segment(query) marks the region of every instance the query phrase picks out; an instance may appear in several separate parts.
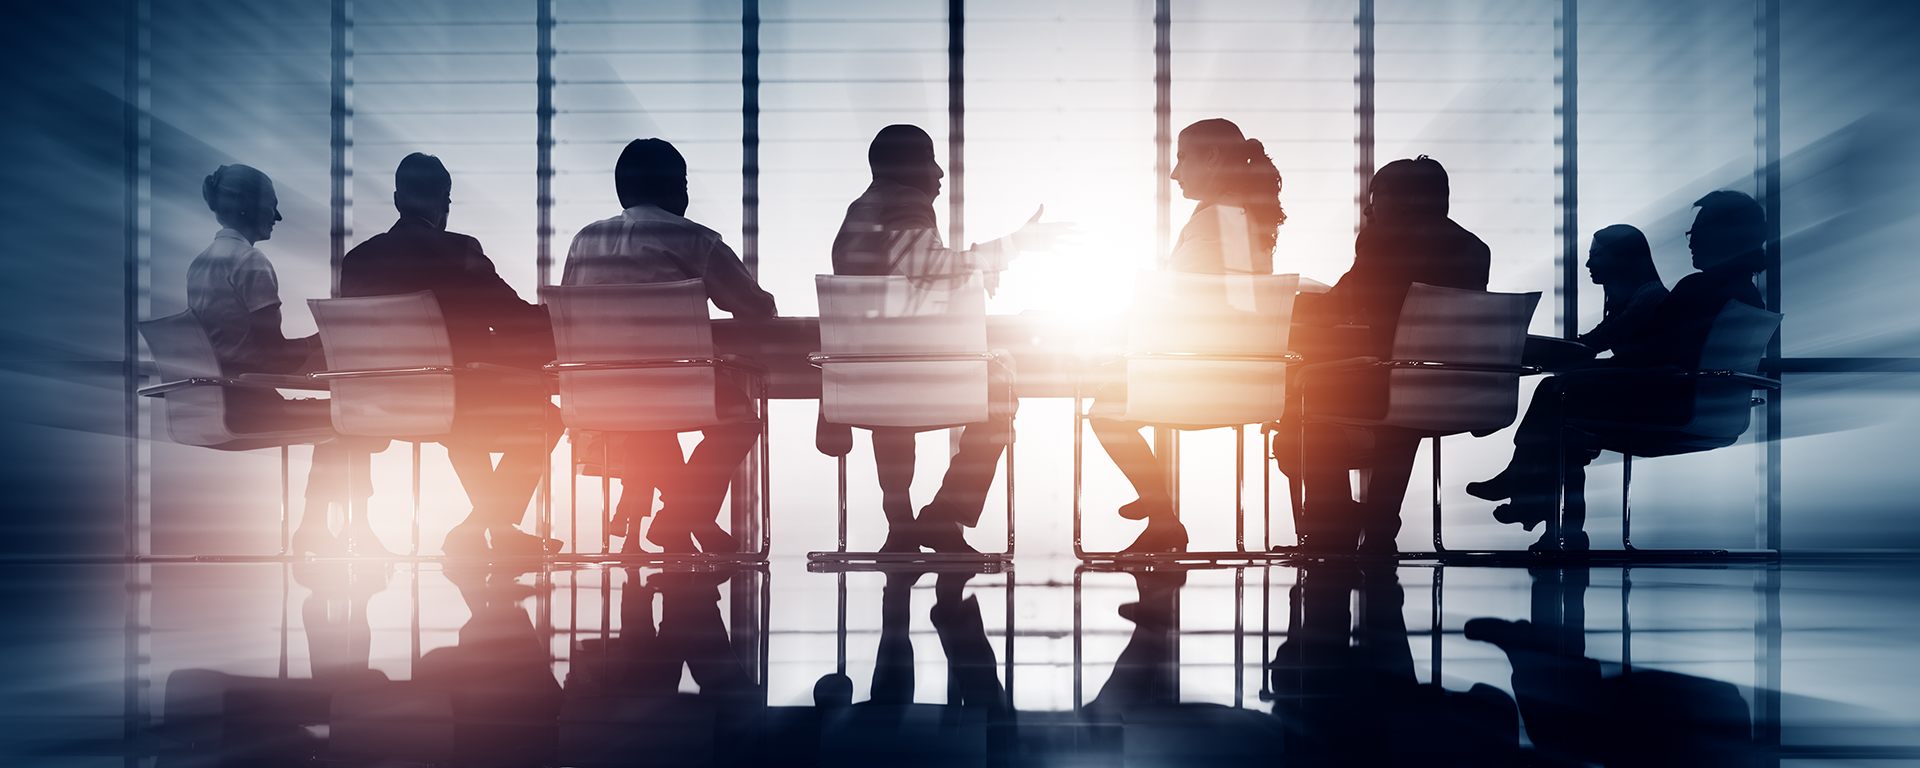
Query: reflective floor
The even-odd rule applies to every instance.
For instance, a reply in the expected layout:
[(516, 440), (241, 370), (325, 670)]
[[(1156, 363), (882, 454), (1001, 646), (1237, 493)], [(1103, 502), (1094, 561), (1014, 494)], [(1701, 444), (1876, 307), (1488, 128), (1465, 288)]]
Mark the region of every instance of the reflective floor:
[(1021, 560), (1008, 572), (811, 572), (802, 560), (776, 558), (768, 567), (712, 571), (567, 564), (540, 568), (368, 562), (7, 565), (0, 762), (9, 765), (553, 765), (1575, 765), (1920, 765), (1919, 569), (1905, 560), (1803, 562), (1772, 566), (1557, 569), (1325, 564), (1091, 571), (1068, 559)]

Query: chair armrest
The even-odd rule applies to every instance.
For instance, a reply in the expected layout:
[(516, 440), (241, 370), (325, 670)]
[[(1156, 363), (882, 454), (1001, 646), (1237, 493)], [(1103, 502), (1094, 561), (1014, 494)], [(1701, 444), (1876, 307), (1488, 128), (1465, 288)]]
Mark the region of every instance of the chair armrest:
[(540, 369), (529, 369), (482, 362), (474, 362), (466, 365), (466, 369), (475, 372), (532, 382), (546, 382), (551, 375)]
[(1294, 364), (1302, 362), (1301, 356), (1292, 352), (1286, 352), (1276, 355), (1236, 355), (1197, 353), (1125, 353), (1121, 357), (1128, 360), (1173, 360), (1215, 362), (1248, 362)]
[(245, 385), (270, 387), (278, 389), (295, 389), (325, 391), (327, 387), (305, 375), (270, 374), (262, 373), (247, 373), (235, 377)]
[(1744, 381), (1757, 388), (1776, 389), (1781, 386), (1780, 381), (1755, 374), (1728, 370), (1682, 370), (1671, 366), (1642, 368), (1595, 368), (1564, 372), (1556, 375), (1585, 380), (1673, 378), (1701, 378), (1705, 377), (1724, 378)]
[(172, 392), (196, 387), (209, 386), (242, 386), (263, 387), (264, 385), (250, 385), (237, 379), (229, 378), (188, 378), (140, 388), (136, 392), (142, 397), (157, 397)]
[(768, 375), (770, 371), (768, 367), (762, 363), (749, 357), (733, 354), (722, 354), (719, 359), (721, 365), (750, 375), (763, 377)]
[(1539, 366), (1490, 364), (1482, 363), (1455, 363), (1435, 361), (1411, 361), (1391, 360), (1378, 363), (1382, 367), (1425, 370), (1437, 370), (1517, 374), (1526, 375), (1541, 373), (1543, 369)]
[(423, 375), (449, 375), (470, 371), (468, 369), (451, 366), (417, 366), (401, 368), (379, 369), (362, 369), (314, 372), (308, 375), (316, 381), (328, 381), (338, 379), (347, 379), (412, 376)]
[(1369, 367), (1377, 365), (1381, 362), (1379, 358), (1370, 356), (1360, 356), (1340, 360), (1309, 364), (1296, 369), (1294, 373), (1303, 374), (1328, 370)]
[(808, 355), (809, 362), (817, 367), (826, 363), (888, 363), (911, 362), (988, 362), (995, 359), (993, 352), (969, 353), (935, 353), (831, 354), (816, 352)]

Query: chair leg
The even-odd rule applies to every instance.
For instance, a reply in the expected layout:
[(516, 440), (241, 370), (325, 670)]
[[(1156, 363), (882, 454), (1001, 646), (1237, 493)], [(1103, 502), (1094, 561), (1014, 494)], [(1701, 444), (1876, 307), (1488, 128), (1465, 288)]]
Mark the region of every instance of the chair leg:
[(847, 456), (843, 454), (837, 457), (838, 494), (837, 511), (837, 551), (841, 553), (847, 552), (848, 530), (848, 479)]
[(578, 521), (577, 486), (578, 472), (576, 442), (573, 435), (568, 437), (568, 470), (569, 486), (568, 490), (569, 506), (569, 530), (568, 543), (571, 550), (576, 553), (580, 552), (577, 533)]
[[(611, 451), (610, 446), (613, 439), (613, 433), (601, 432), (602, 457), (601, 470), (602, 510), (601, 520), (602, 536), (602, 554), (611, 554), (610, 538), (613, 509), (611, 498)], [(626, 536), (633, 536), (634, 525), (630, 520)], [(648, 498), (647, 505), (650, 514), (652, 499)], [(641, 546), (635, 542), (634, 547), (637, 549)]]
[(1622, 541), (1623, 549), (1628, 550), (1634, 549), (1630, 542), (1630, 512), (1629, 495), (1631, 478), (1632, 454), (1623, 453), (1622, 485), (1621, 498), (1622, 522)]
[(1236, 453), (1235, 465), (1236, 469), (1235, 500), (1236, 520), (1236, 549), (1242, 552), (1246, 551), (1245, 542), (1245, 522), (1244, 499), (1245, 471), (1244, 461), (1245, 457), (1245, 434), (1244, 425), (1236, 425), (1234, 429)]
[(1071, 525), (1072, 547), (1076, 557), (1084, 554), (1082, 539), (1082, 486), (1083, 430), (1085, 429), (1082, 394), (1076, 380), (1073, 404), (1072, 438), (1072, 498)]
[(410, 519), (410, 555), (418, 556), (420, 548), (420, 528), (419, 519), (421, 492), (421, 442), (411, 442), (411, 496)]
[(1010, 558), (1015, 554), (1015, 531), (1016, 527), (1015, 500), (1015, 476), (1014, 443), (1010, 436), (1005, 452), (1007, 507), (1007, 528), (1006, 555)]
[(1436, 553), (1445, 551), (1442, 530), (1442, 503), (1441, 499), (1442, 469), (1441, 436), (1435, 434), (1431, 439), (1432, 481), (1431, 485), (1432, 497), (1432, 538)]
[[(290, 513), (289, 446), (283, 445), (280, 447), (281, 489), (280, 528), (281, 556), (287, 556), (291, 553), (289, 519)], [(306, 514), (312, 514), (310, 509)]]

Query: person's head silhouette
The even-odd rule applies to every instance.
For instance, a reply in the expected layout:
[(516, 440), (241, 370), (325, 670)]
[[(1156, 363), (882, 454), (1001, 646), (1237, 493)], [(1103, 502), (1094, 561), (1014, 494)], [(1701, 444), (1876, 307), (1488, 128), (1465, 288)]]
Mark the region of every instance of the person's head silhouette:
[(1633, 288), (1659, 278), (1652, 261), (1650, 245), (1642, 232), (1631, 225), (1617, 224), (1599, 230), (1593, 236), (1586, 265), (1593, 283), (1600, 285)]
[(402, 216), (419, 218), (439, 229), (445, 229), (450, 208), (451, 177), (446, 168), (436, 156), (416, 152), (404, 157), (396, 170), (394, 200), (395, 207)]
[(1248, 210), (1264, 234), (1262, 246), (1271, 251), (1276, 228), (1285, 222), (1286, 216), (1279, 203), (1278, 196), (1282, 183), (1280, 175), (1258, 140), (1245, 137), (1237, 125), (1225, 119), (1213, 118), (1196, 122), (1181, 131), (1178, 138), (1176, 164), (1169, 177), (1180, 185), (1184, 197), (1205, 204), (1230, 200)]
[(1765, 212), (1752, 197), (1738, 191), (1720, 190), (1706, 194), (1693, 204), (1700, 209), (1691, 228), (1687, 233), (1693, 266), (1703, 271), (1722, 267), (1742, 269), (1750, 274), (1764, 269), (1764, 245), (1767, 232)]
[(689, 203), (686, 159), (670, 143), (658, 138), (633, 139), (622, 152), (615, 166), (615, 184), (618, 197), (623, 209), (651, 203), (678, 216), (684, 216)]
[(881, 129), (870, 145), (868, 153), (869, 163), (874, 179), (892, 181), (921, 191), (931, 198), (939, 194), (944, 173), (936, 162), (932, 139), (925, 131), (914, 125), (896, 124)]
[(277, 209), (277, 200), (271, 180), (263, 173), (249, 166), (238, 164), (220, 166), (215, 172), (204, 179), (202, 188), (203, 198), (222, 226), (237, 231), (251, 243), (269, 239), (275, 222), (282, 219)]
[(1380, 216), (1389, 218), (1406, 215), (1429, 215), (1446, 216), (1449, 211), (1449, 184), (1447, 172), (1441, 164), (1424, 154), (1412, 159), (1401, 159), (1388, 163), (1376, 172), (1368, 188), (1368, 202), (1364, 214), (1370, 220)]

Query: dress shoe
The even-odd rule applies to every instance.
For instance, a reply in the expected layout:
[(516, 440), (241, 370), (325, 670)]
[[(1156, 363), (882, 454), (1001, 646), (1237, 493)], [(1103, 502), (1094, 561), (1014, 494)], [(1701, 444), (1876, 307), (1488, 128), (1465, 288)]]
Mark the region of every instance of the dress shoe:
[(565, 546), (563, 541), (556, 539), (544, 538), (529, 534), (511, 526), (489, 529), (492, 550), (494, 554), (510, 556), (540, 556), (557, 553)]
[(361, 525), (349, 528), (345, 537), (350, 554), (355, 557), (370, 558), (386, 558), (397, 557), (398, 554), (386, 548), (374, 533), (370, 526)]
[(1171, 503), (1165, 498), (1149, 498), (1143, 497), (1120, 507), (1118, 513), (1123, 519), (1136, 520), (1147, 519), (1151, 517), (1157, 512), (1171, 511)]
[(1491, 618), (1477, 618), (1467, 621), (1463, 629), (1463, 634), (1467, 639), (1491, 643), (1505, 650), (1527, 650), (1532, 648), (1536, 640), (1531, 623), (1524, 621), (1509, 621)]
[(290, 545), (292, 553), (296, 555), (311, 554), (323, 557), (338, 557), (347, 556), (349, 552), (346, 542), (333, 535), (324, 528), (316, 526), (298, 528), (292, 533)]
[(1511, 468), (1485, 481), (1467, 483), (1465, 489), (1469, 495), (1488, 501), (1502, 501), (1511, 497), (1514, 492), (1514, 487)]
[(960, 554), (978, 554), (978, 551), (965, 540), (963, 526), (957, 522), (947, 522), (927, 523), (923, 521), (919, 544), (937, 553)]
[(482, 526), (462, 523), (449, 531), (443, 543), (442, 550), (445, 555), (452, 557), (484, 557), (490, 553), (486, 535), (486, 529)]
[(665, 523), (656, 517), (655, 522), (649, 527), (645, 536), (646, 540), (660, 547), (664, 554), (693, 554), (697, 552), (693, 540), (692, 531)]
[(1584, 552), (1589, 550), (1590, 542), (1588, 535), (1582, 531), (1563, 532), (1558, 542), (1554, 542), (1548, 534), (1543, 534), (1540, 539), (1527, 548), (1532, 552)]
[(1185, 527), (1177, 520), (1158, 522), (1150, 520), (1147, 527), (1132, 544), (1121, 551), (1125, 553), (1135, 554), (1148, 553), (1177, 553), (1185, 551), (1188, 543), (1188, 533)]
[(713, 522), (709, 522), (694, 528), (690, 533), (697, 539), (701, 551), (707, 553), (734, 553), (740, 551), (740, 545), (736, 537)]
[(919, 542), (919, 526), (917, 522), (909, 521), (890, 522), (887, 537), (878, 551), (884, 553), (916, 553), (920, 551), (921, 546)]
[(1524, 530), (1530, 531), (1553, 514), (1552, 503), (1529, 502), (1514, 502), (1497, 506), (1493, 512), (1493, 517), (1499, 522), (1509, 524), (1517, 523), (1522, 525)]

